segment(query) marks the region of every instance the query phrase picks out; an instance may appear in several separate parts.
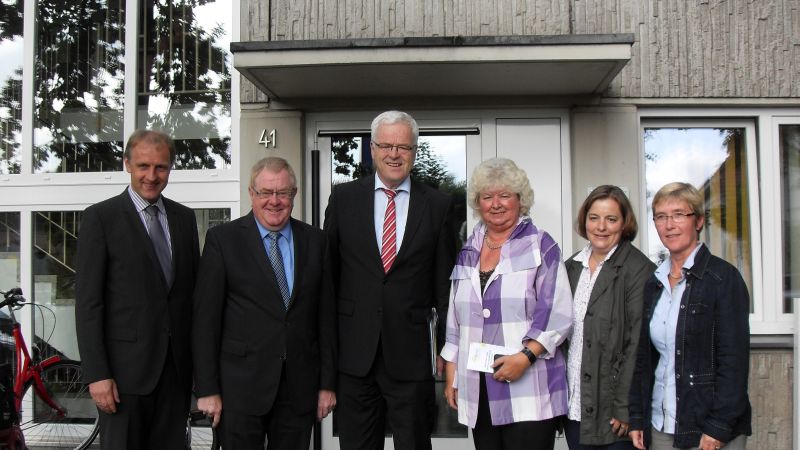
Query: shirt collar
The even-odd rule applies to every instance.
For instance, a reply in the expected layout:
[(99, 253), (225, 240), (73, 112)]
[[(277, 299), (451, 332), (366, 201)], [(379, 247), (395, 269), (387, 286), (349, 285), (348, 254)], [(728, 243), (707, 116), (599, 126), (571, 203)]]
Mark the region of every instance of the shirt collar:
[[(410, 175), (394, 190), (399, 192), (402, 191), (410, 193)], [(375, 177), (375, 190), (382, 189), (391, 189), (386, 186), (382, 181), (376, 173)]]
[[(288, 242), (292, 242), (291, 220), (290, 219), (282, 229), (278, 230), (278, 233), (285, 238)], [(260, 235), (262, 240), (266, 238), (266, 237), (271, 231), (265, 228), (257, 219), (254, 214), (254, 220), (259, 230)]]
[[(692, 268), (694, 264), (695, 257), (700, 248), (704, 245), (702, 242), (699, 242), (684, 263), (683, 266), (684, 272)], [(665, 276), (670, 272), (671, 268), (671, 259), (672, 258), (668, 257), (660, 264), (656, 270), (656, 275), (661, 275)]]
[[(144, 199), (129, 185), (128, 188), (128, 192), (130, 197), (137, 209), (137, 212), (141, 212), (152, 204)], [(159, 210), (159, 213), (166, 214), (164, 205), (163, 198), (160, 194), (158, 200), (154, 203)]]
[[(591, 255), (592, 249), (591, 244), (587, 244), (574, 258), (575, 261), (581, 262), (584, 267), (588, 267), (588, 262)], [(618, 247), (619, 244), (617, 244), (607, 253), (603, 261), (603, 263), (610, 259)]]

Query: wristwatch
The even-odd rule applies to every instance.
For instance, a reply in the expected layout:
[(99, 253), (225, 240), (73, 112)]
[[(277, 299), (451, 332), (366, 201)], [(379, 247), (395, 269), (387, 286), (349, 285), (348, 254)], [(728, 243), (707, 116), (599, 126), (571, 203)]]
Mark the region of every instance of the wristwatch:
[(535, 354), (526, 346), (520, 351), (528, 358), (528, 360), (532, 366), (535, 362), (537, 358)]

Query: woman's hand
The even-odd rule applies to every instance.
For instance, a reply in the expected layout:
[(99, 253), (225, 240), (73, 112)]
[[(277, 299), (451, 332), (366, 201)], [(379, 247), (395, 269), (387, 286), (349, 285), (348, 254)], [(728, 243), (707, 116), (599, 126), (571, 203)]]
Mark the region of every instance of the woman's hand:
[(613, 417), (610, 422), (612, 430), (617, 436), (622, 437), (628, 434), (628, 430), (629, 426), (628, 423), (619, 420)]
[(531, 366), (530, 362), (525, 354), (520, 352), (515, 354), (503, 356), (495, 360), (492, 367), (496, 367), (500, 366), (498, 370), (493, 374), (493, 378), (498, 381), (505, 382), (513, 382), (522, 376), (525, 370)]
[(700, 442), (699, 449), (704, 450), (717, 450), (722, 448), (726, 445), (720, 441), (705, 434), (702, 434)]
[(458, 394), (457, 389), (452, 386), (454, 382), (456, 373), (456, 363), (450, 362), (446, 362), (445, 367), (445, 379), (444, 394), (448, 404), (452, 409), (456, 410), (458, 409), (457, 400)]
[(641, 450), (645, 450), (644, 442), (644, 438), (643, 431), (639, 430), (629, 431), (629, 437), (631, 438), (633, 446)]

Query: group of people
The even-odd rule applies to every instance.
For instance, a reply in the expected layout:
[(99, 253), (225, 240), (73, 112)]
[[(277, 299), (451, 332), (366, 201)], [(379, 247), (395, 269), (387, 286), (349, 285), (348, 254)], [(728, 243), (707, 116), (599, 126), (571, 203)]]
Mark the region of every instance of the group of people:
[(622, 190), (609, 184), (593, 189), (578, 212), (577, 231), (589, 244), (565, 262), (557, 241), (530, 218), (534, 195), (526, 173), (509, 160), (495, 157), (480, 164), (470, 178), (467, 199), (480, 221), (460, 251), (456, 247), (450, 197), (411, 178), (420, 131), (415, 120), (405, 112), (387, 111), (373, 119), (369, 143), (375, 174), (333, 187), (321, 231), (291, 217), (298, 183), (294, 171), (284, 158), (266, 157), (252, 167), (248, 189), (252, 212), (208, 231), (201, 257), (194, 212), (162, 195), (176, 156), (171, 137), (158, 131), (138, 130), (127, 141), (123, 161), (132, 181), (121, 194), (85, 209), (79, 236), (76, 281), (76, 327), (85, 380), (100, 413), (101, 446), (107, 449), (182, 449), (191, 391), (218, 431), (226, 449), (268, 449), (308, 449), (312, 425), (335, 410), (341, 449), (382, 449), (388, 423), (396, 449), (431, 449), (431, 435), (437, 415), (433, 373), (445, 374), (445, 401), (458, 412), (458, 421), (469, 426), (477, 449), (553, 449), (557, 430), (564, 429), (570, 449), (743, 449), (751, 428), (747, 384), (749, 341), (747, 288), (735, 267), (712, 255), (698, 237), (705, 222), (702, 196), (688, 183), (671, 183), (657, 193), (652, 203), (656, 230), (670, 254), (658, 268), (632, 244), (638, 229), (632, 206)]

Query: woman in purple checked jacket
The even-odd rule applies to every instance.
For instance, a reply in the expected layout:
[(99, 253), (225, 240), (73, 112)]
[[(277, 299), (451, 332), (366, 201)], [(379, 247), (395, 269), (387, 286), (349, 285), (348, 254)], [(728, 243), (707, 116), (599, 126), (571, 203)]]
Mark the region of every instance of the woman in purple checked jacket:
[[(441, 354), (447, 362), (445, 395), (450, 406), (458, 411), (458, 421), (472, 428), (476, 449), (553, 449), (556, 431), (563, 415), (567, 413), (567, 390), (564, 357), (559, 347), (570, 331), (572, 322), (571, 293), (558, 245), (548, 233), (536, 227), (528, 214), (533, 203), (533, 192), (526, 174), (508, 159), (496, 158), (485, 161), (476, 168), (470, 181), (468, 196), (470, 204), (481, 220), (459, 254), (451, 278), (451, 298), (448, 312), (446, 342)], [(482, 344), (490, 344), (505, 349), (493, 363), (494, 373), (468, 369), (469, 350)]]

